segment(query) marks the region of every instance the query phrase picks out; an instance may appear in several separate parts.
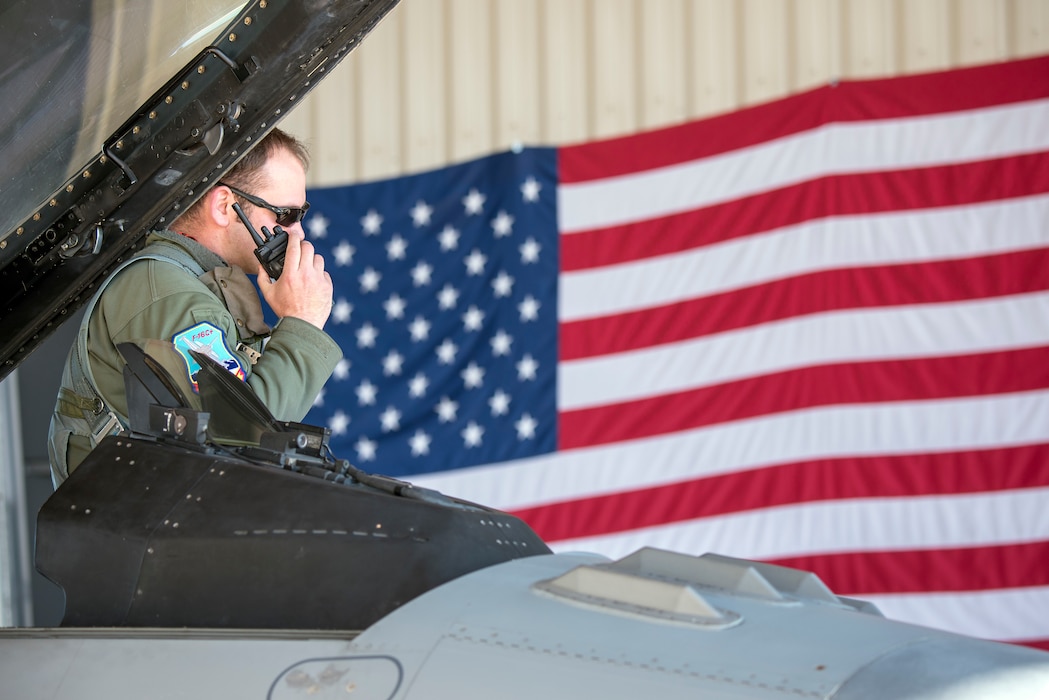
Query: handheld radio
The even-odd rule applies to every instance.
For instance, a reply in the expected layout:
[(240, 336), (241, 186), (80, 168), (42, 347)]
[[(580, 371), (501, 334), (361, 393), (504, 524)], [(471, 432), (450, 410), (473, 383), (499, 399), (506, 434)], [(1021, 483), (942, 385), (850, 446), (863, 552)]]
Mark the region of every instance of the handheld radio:
[(262, 226), (262, 235), (255, 229), (243, 211), (239, 203), (233, 203), (233, 209), (249, 232), (256, 244), (255, 256), (263, 266), (271, 279), (278, 279), (282, 273), (288, 238), (287, 232), (280, 225), (275, 225), (272, 234), (267, 227)]

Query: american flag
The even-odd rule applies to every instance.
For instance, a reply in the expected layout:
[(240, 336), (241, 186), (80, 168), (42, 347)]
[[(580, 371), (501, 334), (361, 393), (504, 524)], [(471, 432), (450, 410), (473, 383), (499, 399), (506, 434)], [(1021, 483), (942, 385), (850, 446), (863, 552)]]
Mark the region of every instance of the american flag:
[(327, 258), (337, 291), (329, 327), (346, 356), (306, 420), (331, 428), (333, 450), (366, 470), (394, 475), (520, 515), (557, 550), (593, 550), (616, 558), (645, 545), (758, 559), (814, 570), (837, 593), (870, 599), (889, 617), (984, 637), (1049, 648), (1049, 57), (930, 74), (836, 84), (726, 115), (628, 137), (559, 148), (525, 148), (386, 182), (310, 190), (309, 236)]

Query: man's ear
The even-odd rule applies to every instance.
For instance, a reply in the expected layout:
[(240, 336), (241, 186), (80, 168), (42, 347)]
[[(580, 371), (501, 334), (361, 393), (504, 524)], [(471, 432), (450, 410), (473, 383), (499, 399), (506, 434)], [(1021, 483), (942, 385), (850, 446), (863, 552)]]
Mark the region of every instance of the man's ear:
[(205, 195), (205, 211), (214, 224), (226, 229), (238, 219), (232, 207), (236, 200), (231, 190), (223, 185), (217, 185)]

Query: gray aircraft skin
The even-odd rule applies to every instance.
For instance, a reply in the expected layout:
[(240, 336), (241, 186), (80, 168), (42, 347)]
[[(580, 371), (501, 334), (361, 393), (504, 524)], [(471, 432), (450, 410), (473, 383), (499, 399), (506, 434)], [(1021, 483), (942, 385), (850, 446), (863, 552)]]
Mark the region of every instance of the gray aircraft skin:
[[(616, 561), (591, 553), (552, 553), (527, 525), (510, 515), (357, 469), (329, 453), (324, 429), (275, 422), (224, 369), (200, 378), (200, 402), (187, 401), (173, 378), (156, 367), (163, 350), (128, 348), (130, 430), (106, 439), (46, 503), (38, 520), (37, 567), (66, 591), (66, 613), (61, 627), (0, 629), (0, 697), (21, 699), (308, 698), (516, 698), (919, 699), (1049, 698), (1049, 653), (886, 620), (871, 604), (835, 595), (812, 573), (713, 554), (698, 557), (648, 548)], [(0, 263), (5, 335), (0, 340), (0, 378), (91, 297), (92, 289), (141, 244), (146, 231), (169, 223), (362, 40), (398, 0), (255, 0), (249, 3), (76, 2), (69, 0), (15, 0), (0, 7), (0, 152), (8, 169), (0, 186)]]

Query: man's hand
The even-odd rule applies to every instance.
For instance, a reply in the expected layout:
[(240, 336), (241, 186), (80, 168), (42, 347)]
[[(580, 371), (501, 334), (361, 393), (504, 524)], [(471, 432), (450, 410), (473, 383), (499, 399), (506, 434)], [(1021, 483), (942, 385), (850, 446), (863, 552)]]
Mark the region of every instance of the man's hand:
[(314, 246), (306, 240), (302, 231), (288, 231), (288, 241), (282, 273), (278, 280), (272, 281), (260, 263), (257, 270), (259, 287), (266, 302), (279, 317), (291, 316), (304, 320), (322, 329), (330, 315), (333, 302), (333, 285), (330, 275), (324, 269), (324, 258), (315, 253)]

